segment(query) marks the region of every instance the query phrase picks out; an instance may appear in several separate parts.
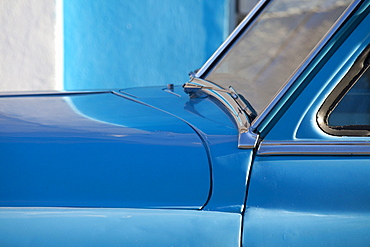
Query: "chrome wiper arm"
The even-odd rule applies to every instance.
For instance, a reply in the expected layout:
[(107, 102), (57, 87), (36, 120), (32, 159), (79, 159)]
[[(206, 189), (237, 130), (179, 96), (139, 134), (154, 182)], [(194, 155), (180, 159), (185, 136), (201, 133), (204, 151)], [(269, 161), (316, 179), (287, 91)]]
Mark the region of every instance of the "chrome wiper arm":
[(257, 114), (253, 107), (250, 104), (242, 95), (238, 94), (234, 88), (230, 86), (229, 89), (230, 90), (217, 88), (216, 87), (206, 86), (190, 83), (188, 82), (183, 85), (184, 91), (188, 94), (190, 98), (198, 98), (203, 96), (204, 95), (201, 90), (204, 89), (228, 93), (235, 101), (243, 112), (248, 116), (250, 122), (251, 122), (256, 118)]
[(231, 86), (229, 86), (230, 91), (233, 92), (231, 95), (239, 106), (245, 113), (248, 117), (251, 123), (257, 116), (257, 113), (250, 103), (242, 95), (237, 93), (235, 89)]
[(201, 89), (208, 89), (216, 91), (225, 92), (231, 94), (231, 95), (235, 93), (234, 92), (230, 90), (227, 90), (213, 87), (205, 86), (189, 83), (185, 83), (183, 86), (184, 89), (187, 94), (188, 92), (188, 94)]

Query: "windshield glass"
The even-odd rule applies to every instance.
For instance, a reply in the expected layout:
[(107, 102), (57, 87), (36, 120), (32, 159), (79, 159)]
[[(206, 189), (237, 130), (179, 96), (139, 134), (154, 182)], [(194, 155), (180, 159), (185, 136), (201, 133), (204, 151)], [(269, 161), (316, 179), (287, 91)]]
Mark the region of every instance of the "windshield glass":
[(270, 4), (267, 8), (252, 25), (213, 69), (204, 79), (211, 81), (225, 88), (232, 86), (249, 101), (259, 114), (265, 108), (279, 90), (304, 60), (315, 46), (324, 36), (335, 22), (349, 5), (351, 0), (281, 0), (277, 0)]

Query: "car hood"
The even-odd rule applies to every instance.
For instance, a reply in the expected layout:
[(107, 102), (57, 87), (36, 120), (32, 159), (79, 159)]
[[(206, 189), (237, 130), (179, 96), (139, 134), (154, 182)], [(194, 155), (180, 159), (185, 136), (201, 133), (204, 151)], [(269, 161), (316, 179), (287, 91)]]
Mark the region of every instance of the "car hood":
[(156, 208), (182, 208), (199, 209), (205, 204), (210, 194), (211, 184), (210, 164), (205, 143), (193, 126), (179, 117), (139, 101), (133, 96), (118, 92), (37, 94), (23, 95), (8, 95), (0, 97), (0, 148), (1, 152), (0, 161), (0, 206), (57, 206), (80, 207), (133, 207)]

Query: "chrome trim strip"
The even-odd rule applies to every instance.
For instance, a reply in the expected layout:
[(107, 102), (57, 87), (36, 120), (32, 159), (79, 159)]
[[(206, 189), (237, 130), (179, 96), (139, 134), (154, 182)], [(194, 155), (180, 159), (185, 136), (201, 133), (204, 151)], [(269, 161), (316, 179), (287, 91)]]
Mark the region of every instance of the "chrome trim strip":
[(238, 148), (243, 149), (253, 149), (257, 147), (258, 145), (259, 136), (254, 133), (253, 133), (249, 131), (245, 132), (240, 132), (238, 138)]
[(363, 1), (361, 0), (355, 0), (344, 12), (338, 20), (334, 24), (333, 26), (311, 52), (306, 59), (302, 64), (293, 74), (287, 82), (283, 88), (275, 97), (262, 112), (261, 114), (257, 116), (255, 120), (251, 124), (251, 128), (254, 132), (258, 128), (266, 117), (271, 113), (273, 109), (289, 90), (302, 73), (314, 59), (324, 47), (352, 13), (355, 8)]
[(178, 97), (180, 97), (182, 96), (174, 92), (170, 89), (164, 89), (162, 90), (168, 93), (172, 94)]
[(260, 0), (256, 5), (250, 12), (243, 20), (234, 30), (229, 36), (215, 52), (199, 70), (195, 75), (194, 77), (202, 78), (204, 75), (212, 65), (215, 61), (215, 60), (220, 58), (218, 57), (234, 42), (236, 38), (250, 23), (250, 22), (265, 4), (267, 2), (269, 2), (269, 0)]
[(268, 155), (272, 156), (287, 155), (370, 155), (370, 142), (362, 141), (345, 142), (331, 141), (310, 141), (284, 142), (286, 141), (278, 142), (262, 141), (256, 154), (263, 156)]

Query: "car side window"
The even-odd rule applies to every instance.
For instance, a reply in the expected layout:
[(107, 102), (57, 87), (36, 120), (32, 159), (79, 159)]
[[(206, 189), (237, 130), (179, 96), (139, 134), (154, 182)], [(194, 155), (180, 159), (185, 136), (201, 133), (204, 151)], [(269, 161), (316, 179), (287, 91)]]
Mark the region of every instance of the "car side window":
[(370, 47), (368, 46), (362, 54), (356, 61), (354, 65), (347, 74), (327, 98), (320, 110), (318, 116), (318, 122), (321, 128), (326, 132), (333, 135), (342, 136), (370, 136), (370, 71), (369, 67), (370, 59)]
[(328, 125), (332, 127), (341, 126), (370, 126), (370, 71), (368, 68), (365, 72), (358, 80), (343, 98), (333, 110), (329, 116), (328, 121)]

